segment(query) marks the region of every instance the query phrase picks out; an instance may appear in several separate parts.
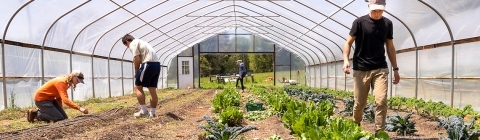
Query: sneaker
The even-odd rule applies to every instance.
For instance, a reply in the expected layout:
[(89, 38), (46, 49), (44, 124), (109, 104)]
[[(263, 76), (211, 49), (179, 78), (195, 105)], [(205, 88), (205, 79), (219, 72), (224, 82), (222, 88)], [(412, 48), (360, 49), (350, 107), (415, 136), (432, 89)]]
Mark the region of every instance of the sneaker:
[(38, 109), (34, 108), (36, 109), (29, 109), (27, 112), (27, 121), (31, 123), (33, 123), (35, 119), (36, 118), (37, 118), (38, 113)]
[(134, 113), (134, 117), (145, 117), (149, 115), (148, 113), (141, 111)]
[(149, 118), (153, 118), (156, 117), (156, 114), (149, 114)]

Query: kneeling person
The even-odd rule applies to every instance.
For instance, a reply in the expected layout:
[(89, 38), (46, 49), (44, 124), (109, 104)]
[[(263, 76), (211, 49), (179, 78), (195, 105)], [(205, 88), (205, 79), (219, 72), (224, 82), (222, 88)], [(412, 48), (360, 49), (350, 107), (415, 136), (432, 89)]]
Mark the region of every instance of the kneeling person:
[(84, 77), (82, 72), (75, 70), (69, 74), (65, 76), (55, 78), (49, 81), (39, 88), (35, 93), (34, 98), (35, 104), (39, 109), (30, 109), (27, 114), (27, 119), (29, 122), (33, 122), (36, 120), (49, 122), (51, 121), (56, 122), (61, 120), (68, 119), (68, 117), (62, 107), (64, 103), (70, 107), (79, 111), (85, 114), (88, 114), (88, 110), (80, 107), (71, 101), (69, 100), (68, 96), (67, 89), (71, 87), (75, 90), (77, 83), (84, 83), (83, 81)]

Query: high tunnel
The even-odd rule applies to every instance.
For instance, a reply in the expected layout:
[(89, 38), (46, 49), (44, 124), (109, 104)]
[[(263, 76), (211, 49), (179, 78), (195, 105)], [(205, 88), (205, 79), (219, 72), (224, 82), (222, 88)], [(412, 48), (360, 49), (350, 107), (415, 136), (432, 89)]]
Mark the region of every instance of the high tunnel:
[[(168, 71), (179, 67), (171, 67), (184, 52), (189, 52), (193, 58), (205, 46), (201, 43), (226, 33), (236, 36), (246, 36), (254, 38), (251, 44), (255, 47), (255, 39), (259, 38), (270, 41), (274, 49), (265, 52), (278, 54), (277, 51), (286, 51), (291, 56), (303, 63), (305, 85), (313, 87), (325, 87), (333, 89), (353, 91), (352, 75), (343, 73), (343, 51), (346, 38), (355, 19), (369, 13), (365, 0), (249, 0), (245, 1), (235, 0), (82, 0), (74, 1), (54, 0), (0, 0), (1, 66), (1, 83), (0, 110), (12, 106), (31, 106), (33, 101), (32, 97), (35, 90), (48, 80), (79, 68), (84, 73), (89, 84), (82, 85), (69, 97), (75, 100), (84, 100), (94, 97), (105, 97), (120, 96), (133, 91), (133, 76), (132, 55), (122, 43), (120, 39), (124, 34), (130, 34), (151, 44), (156, 51), (162, 65), (159, 88), (168, 88)], [(480, 58), (479, 49), (480, 20), (475, 19), (480, 15), (480, 0), (388, 0), (383, 16), (393, 21), (393, 40), (396, 50), (401, 82), (396, 85), (389, 83), (388, 94), (392, 96), (417, 97), (427, 100), (441, 101), (454, 107), (463, 107), (469, 104), (473, 105), (475, 110), (480, 110), (480, 105), (475, 98), (480, 90), (480, 65), (473, 63)], [(228, 48), (236, 45), (222, 45), (217, 43), (218, 52), (235, 54), (239, 50)], [(220, 51), (219, 47), (228, 47), (226, 51)], [(253, 52), (264, 52), (253, 48)]]

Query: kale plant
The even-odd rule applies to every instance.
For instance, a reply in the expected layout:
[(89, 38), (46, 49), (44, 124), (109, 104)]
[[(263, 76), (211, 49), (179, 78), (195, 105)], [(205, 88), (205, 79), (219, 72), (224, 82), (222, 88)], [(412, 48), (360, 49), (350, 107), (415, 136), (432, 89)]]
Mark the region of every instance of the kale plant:
[(210, 134), (206, 136), (208, 138), (206, 139), (221, 140), (233, 140), (238, 136), (241, 134), (251, 130), (258, 130), (258, 128), (254, 126), (238, 127), (229, 127), (227, 122), (224, 128), (218, 127), (215, 123), (210, 117), (206, 116), (204, 116), (204, 118), (210, 126), (210, 128), (207, 128), (207, 126), (199, 126), (199, 128), (203, 129), (210, 133)]
[(445, 128), (447, 131), (448, 137), (443, 137), (445, 136), (441, 135), (441, 139), (444, 140), (477, 140), (480, 135), (480, 130), (476, 129), (477, 130), (471, 130), (473, 129), (474, 119), (472, 119), (466, 123), (464, 123), (464, 119), (460, 117), (455, 116), (451, 116), (447, 119), (449, 120), (443, 118), (439, 118), (437, 125), (437, 126), (441, 126)]
[(350, 99), (344, 99), (343, 102), (345, 106), (345, 109), (342, 111), (339, 112), (342, 113), (348, 116), (352, 116), (353, 114), (354, 101), (353, 98), (348, 98)]
[(417, 131), (415, 128), (415, 122), (413, 122), (409, 121), (409, 120), (413, 114), (413, 112), (412, 112), (403, 117), (402, 117), (397, 113), (393, 115), (387, 117), (386, 126), (386, 130), (390, 132), (397, 132), (397, 134), (401, 134), (401, 135), (405, 136), (408, 134), (412, 134)]
[(364, 120), (368, 120), (371, 123), (373, 123), (375, 119), (375, 109), (373, 105), (374, 104), (368, 103), (365, 107), (363, 113), (363, 118)]

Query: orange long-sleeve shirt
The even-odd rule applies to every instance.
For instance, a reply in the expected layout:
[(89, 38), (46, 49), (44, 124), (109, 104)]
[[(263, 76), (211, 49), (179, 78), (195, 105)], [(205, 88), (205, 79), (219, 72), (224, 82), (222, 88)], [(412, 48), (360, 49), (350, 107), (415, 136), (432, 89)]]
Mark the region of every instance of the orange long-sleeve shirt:
[(42, 86), (35, 92), (34, 99), (36, 101), (44, 101), (49, 100), (49, 101), (54, 100), (56, 99), (59, 103), (61, 107), (63, 102), (64, 103), (70, 107), (74, 109), (80, 110), (79, 109), (80, 107), (68, 99), (68, 95), (67, 91), (68, 87), (67, 81), (67, 77), (58, 77), (49, 81)]

